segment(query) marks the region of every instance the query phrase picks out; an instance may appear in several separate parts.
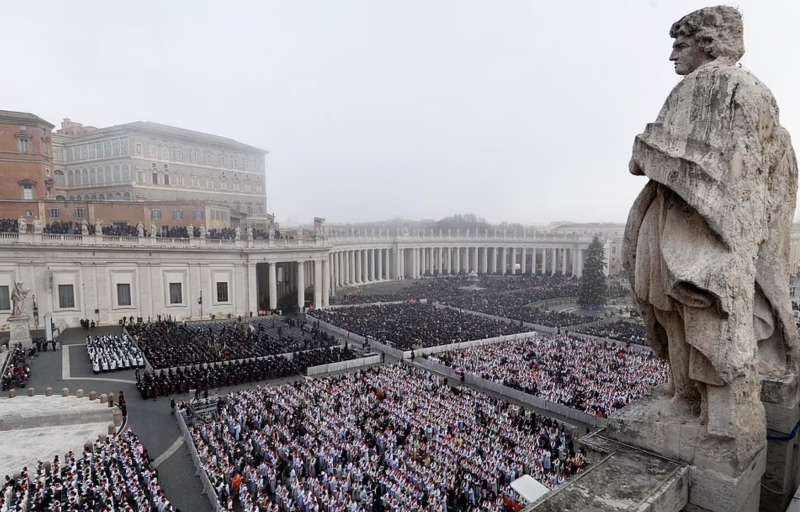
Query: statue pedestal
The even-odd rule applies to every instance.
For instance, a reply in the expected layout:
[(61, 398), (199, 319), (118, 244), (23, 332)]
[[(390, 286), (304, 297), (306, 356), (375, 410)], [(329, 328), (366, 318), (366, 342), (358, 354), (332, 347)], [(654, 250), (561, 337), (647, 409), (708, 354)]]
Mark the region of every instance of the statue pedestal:
[(800, 386), (797, 375), (790, 373), (782, 376), (767, 376), (762, 379), (761, 399), (766, 411), (767, 425), (767, 467), (762, 481), (761, 504), (761, 512), (784, 511), (791, 500), (800, 482), (800, 436), (798, 436), (797, 426), (800, 421)]
[(24, 316), (13, 316), (8, 318), (10, 330), (9, 346), (13, 346), (18, 343), (22, 344), (23, 348), (27, 349), (32, 346), (32, 339), (30, 333), (29, 323), (30, 317), (26, 315)]
[(609, 418), (606, 435), (617, 441), (659, 454), (664, 457), (681, 461), (689, 465), (689, 492), (687, 512), (758, 512), (762, 477), (765, 471), (767, 453), (766, 441), (743, 452), (740, 439), (734, 439), (708, 434), (706, 425), (700, 423), (700, 418), (687, 411), (683, 410), (670, 399), (656, 397), (637, 402), (617, 412)]

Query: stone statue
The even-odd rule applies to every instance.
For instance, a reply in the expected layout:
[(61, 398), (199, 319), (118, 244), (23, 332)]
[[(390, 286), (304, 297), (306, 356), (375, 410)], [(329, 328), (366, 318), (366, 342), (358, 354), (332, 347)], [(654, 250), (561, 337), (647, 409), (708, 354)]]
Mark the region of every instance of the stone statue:
[(27, 225), (25, 220), (22, 216), (18, 220), (18, 232), (21, 234), (27, 233)]
[(246, 231), (247, 235), (247, 239), (250, 241), (253, 241), (254, 239), (254, 231), (252, 226), (247, 226), (247, 230)]
[(137, 225), (137, 236), (141, 238), (145, 236), (144, 231), (144, 227), (142, 223), (140, 221)]
[(15, 281), (14, 286), (12, 293), (13, 310), (12, 317), (20, 317), (25, 315), (24, 308), (24, 303), (26, 298), (30, 291), (30, 290), (23, 288), (22, 282), (18, 281)]
[(102, 224), (100, 220), (96, 221), (94, 225), (95, 229), (95, 235), (98, 236), (102, 235)]
[(157, 236), (157, 227), (155, 224), (151, 224), (150, 227), (150, 232), (149, 234), (151, 238), (156, 238)]
[(34, 235), (35, 234), (39, 234), (40, 236), (43, 232), (43, 223), (42, 221), (38, 219), (34, 219), (33, 224)]
[(201, 225), (199, 228), (199, 238), (205, 239), (207, 234), (207, 229), (205, 225)]
[(83, 236), (87, 236), (89, 235), (88, 222), (84, 219), (81, 223), (81, 235)]
[(718, 451), (744, 464), (765, 446), (765, 411), (760, 400), (760, 375), (783, 372), (797, 361), (797, 339), (787, 287), (790, 234), (797, 189), (797, 167), (789, 135), (779, 122), (778, 107), (769, 89), (748, 71), (736, 65), (744, 53), (742, 17), (733, 7), (717, 6), (694, 11), (673, 24), (669, 32), (674, 41), (670, 58), (677, 74), (685, 77), (672, 89), (657, 118), (635, 137), (629, 169), (632, 174), (650, 178), (630, 210), (625, 237), (624, 264), (648, 329), (650, 344), (658, 355), (671, 361), (671, 405), (697, 419), (714, 439), (730, 439), (730, 451)]
[(187, 238), (191, 239), (192, 238), (194, 237), (194, 229), (193, 225), (187, 225), (186, 228), (187, 234)]
[(235, 228), (235, 240), (238, 241), (241, 239), (241, 230), (240, 226), (237, 225)]

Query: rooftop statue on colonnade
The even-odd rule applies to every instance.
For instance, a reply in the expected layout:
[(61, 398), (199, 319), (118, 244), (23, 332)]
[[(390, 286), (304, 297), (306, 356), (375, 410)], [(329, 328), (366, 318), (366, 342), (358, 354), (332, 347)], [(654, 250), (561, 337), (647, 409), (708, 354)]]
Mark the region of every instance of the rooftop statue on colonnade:
[(624, 263), (648, 328), (650, 342), (656, 353), (670, 361), (673, 376), (669, 414), (695, 416), (706, 431), (703, 447), (715, 440), (729, 440), (718, 452), (720, 458), (732, 458), (734, 466), (745, 467), (766, 444), (765, 410), (760, 399), (761, 376), (791, 373), (796, 366), (798, 341), (787, 288), (790, 235), (797, 189), (797, 166), (789, 134), (780, 124), (777, 104), (769, 89), (750, 72), (737, 64), (744, 53), (742, 15), (733, 7), (719, 6), (696, 10), (674, 23), (669, 32), (674, 41), (670, 58), (682, 80), (672, 89), (655, 121), (635, 137), (629, 171), (649, 179), (630, 211), (625, 236)]

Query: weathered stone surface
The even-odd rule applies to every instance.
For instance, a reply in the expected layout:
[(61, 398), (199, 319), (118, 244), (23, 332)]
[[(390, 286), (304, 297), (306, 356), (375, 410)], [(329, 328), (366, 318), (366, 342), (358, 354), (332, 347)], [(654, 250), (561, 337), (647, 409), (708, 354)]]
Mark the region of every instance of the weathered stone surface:
[(612, 440), (603, 431), (583, 437), (581, 441), (591, 461), (589, 469), (566, 486), (546, 496), (525, 510), (539, 512), (619, 512), (633, 510), (640, 512), (678, 512), (688, 503), (689, 470), (686, 465), (663, 457), (657, 454), (638, 449)]
[(23, 348), (30, 348), (32, 345), (32, 338), (30, 334), (29, 319), (28, 315), (24, 315), (19, 317), (9, 317), (8, 321), (10, 329), (9, 341), (10, 345), (22, 344)]

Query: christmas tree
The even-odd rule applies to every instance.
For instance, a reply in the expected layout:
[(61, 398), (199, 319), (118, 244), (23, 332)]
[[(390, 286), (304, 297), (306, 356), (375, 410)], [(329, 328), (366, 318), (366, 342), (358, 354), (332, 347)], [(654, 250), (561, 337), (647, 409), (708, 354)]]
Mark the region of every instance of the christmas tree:
[(584, 253), (583, 273), (579, 285), (577, 304), (586, 308), (598, 308), (606, 305), (608, 288), (607, 278), (604, 272), (605, 259), (603, 246), (596, 235)]

